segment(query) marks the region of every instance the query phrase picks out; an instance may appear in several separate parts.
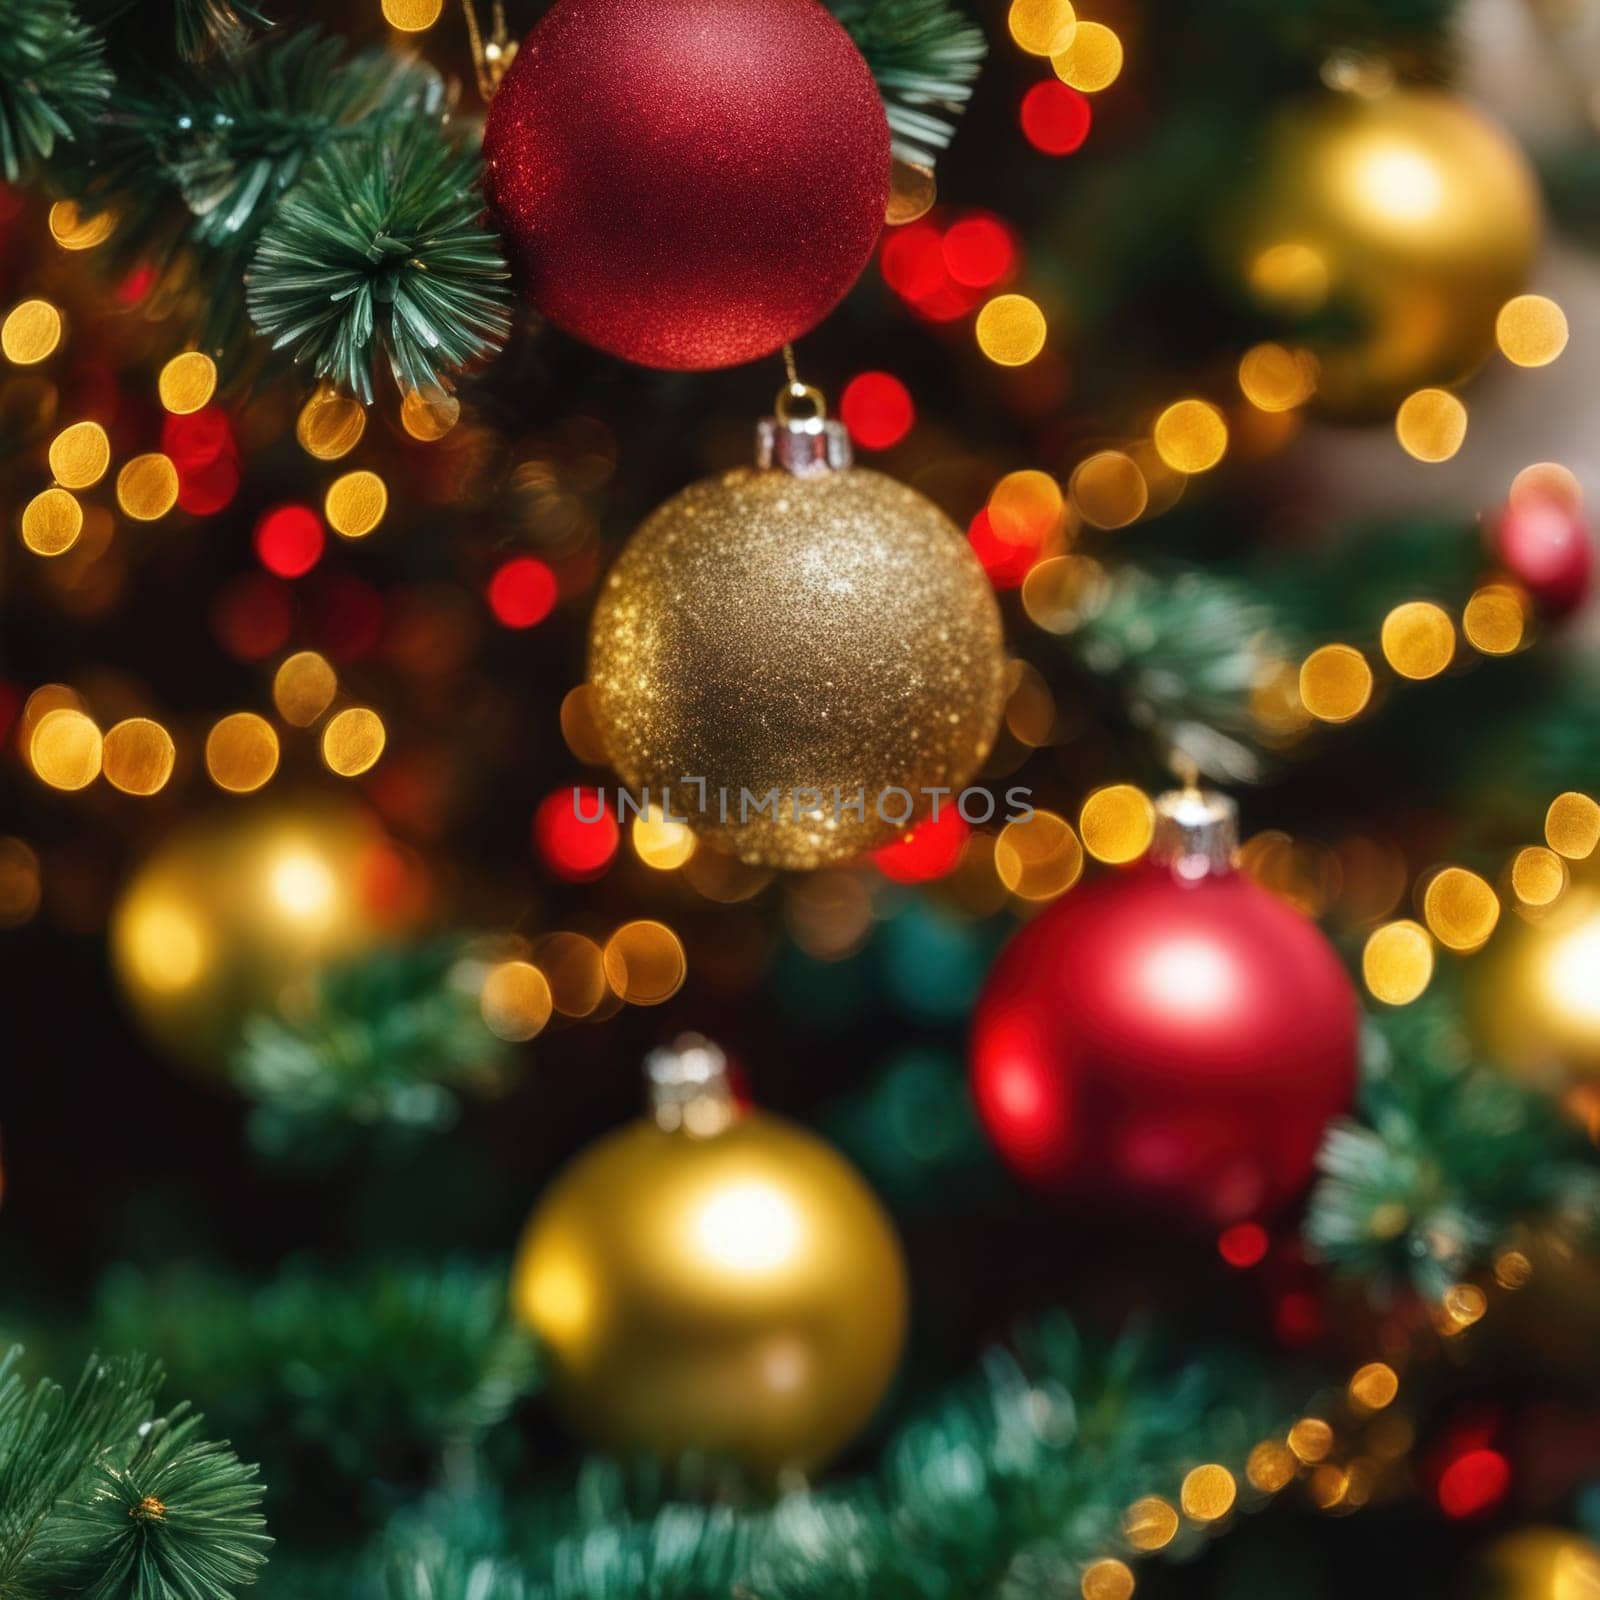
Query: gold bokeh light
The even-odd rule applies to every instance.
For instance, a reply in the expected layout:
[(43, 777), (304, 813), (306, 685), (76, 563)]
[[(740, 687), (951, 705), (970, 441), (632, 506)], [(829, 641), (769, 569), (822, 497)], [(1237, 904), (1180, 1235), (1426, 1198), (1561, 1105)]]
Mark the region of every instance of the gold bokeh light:
[(1457, 454), (1466, 437), (1468, 419), (1466, 407), (1454, 394), (1440, 388), (1425, 388), (1412, 393), (1401, 404), (1396, 416), (1396, 435), (1403, 449), (1416, 460), (1432, 464), (1448, 461)]
[(1352, 1376), (1346, 1389), (1352, 1402), (1368, 1411), (1382, 1410), (1394, 1401), (1399, 1391), (1399, 1379), (1392, 1367), (1382, 1362), (1373, 1362), (1362, 1366)]
[(1402, 919), (1382, 925), (1370, 934), (1363, 949), (1362, 962), (1363, 979), (1369, 992), (1377, 999), (1391, 1006), (1405, 1006), (1419, 998), (1432, 980), (1435, 959), (1433, 942), (1427, 930), (1413, 920)]
[(659, 871), (671, 871), (683, 866), (695, 852), (696, 842), (691, 829), (682, 821), (668, 819), (661, 807), (651, 805), (644, 816), (636, 817), (631, 826), (632, 845), (639, 858), (646, 866)]
[(1319, 721), (1334, 723), (1348, 722), (1360, 714), (1370, 701), (1373, 685), (1371, 669), (1361, 652), (1348, 645), (1336, 643), (1317, 648), (1302, 664), (1299, 675), (1299, 690), (1301, 702), (1307, 711)]
[(1008, 822), (996, 839), (994, 860), (996, 873), (1007, 889), (1022, 900), (1045, 901), (1066, 892), (1078, 880), (1083, 868), (1083, 849), (1074, 831), (1066, 820), (1049, 810), (1036, 810), (1031, 818)]
[(450, 432), (459, 421), (461, 408), (459, 398), (443, 389), (431, 387), (406, 391), (400, 410), (401, 425), (410, 437), (421, 442), (435, 442)]
[(1540, 909), (1554, 904), (1566, 890), (1569, 877), (1568, 870), (1561, 856), (1549, 849), (1531, 845), (1519, 851), (1511, 864), (1510, 877), (1512, 889), (1520, 903), (1531, 908)]
[(382, 0), (382, 12), (386, 21), (397, 30), (408, 32), (420, 32), (431, 28), (437, 21), (442, 12), (443, 0)]
[(997, 365), (1020, 366), (1031, 362), (1043, 349), (1047, 334), (1046, 320), (1038, 305), (1026, 296), (1019, 294), (1002, 294), (989, 300), (979, 312), (975, 326), (977, 341), (984, 355)]
[(1110, 86), (1120, 75), (1124, 61), (1123, 45), (1118, 35), (1102, 23), (1080, 21), (1073, 34), (1071, 42), (1065, 49), (1052, 55), (1052, 68), (1062, 81), (1083, 93), (1096, 93)]
[(59, 707), (45, 713), (33, 727), (28, 748), (29, 761), (36, 775), (50, 787), (65, 791), (76, 791), (91, 785), (102, 769), (103, 741), (99, 728), (85, 712), (71, 707)]
[(386, 729), (379, 714), (366, 707), (349, 707), (336, 714), (327, 724), (322, 733), (321, 746), (323, 759), (329, 770), (342, 777), (354, 777), (369, 771), (380, 759), (386, 743)]
[(279, 667), (274, 676), (272, 693), (275, 707), (286, 722), (295, 727), (309, 727), (330, 707), (337, 691), (338, 682), (335, 670), (323, 655), (312, 649), (291, 654)]
[(1437, 676), (1449, 666), (1454, 656), (1456, 639), (1454, 626), (1448, 614), (1436, 604), (1426, 601), (1412, 601), (1394, 607), (1383, 621), (1381, 632), (1381, 646), (1385, 659), (1398, 674), (1411, 680), (1423, 680)]
[(348, 454), (361, 440), (366, 426), (366, 410), (360, 403), (323, 383), (308, 397), (297, 418), (296, 437), (302, 449), (317, 460), (337, 460)]
[(211, 728), (206, 741), (204, 755), (206, 768), (212, 780), (219, 788), (232, 793), (251, 793), (267, 784), (276, 770), (279, 758), (279, 745), (276, 733), (265, 719), (254, 713), (241, 711), (223, 717)]
[(1433, 875), (1422, 897), (1424, 919), (1430, 932), (1446, 948), (1459, 952), (1471, 952), (1481, 947), (1492, 934), (1500, 916), (1500, 903), (1491, 885), (1479, 875), (1464, 868), (1448, 867)]
[(1181, 1486), (1180, 1503), (1184, 1514), (1196, 1521), (1206, 1523), (1218, 1521), (1230, 1512), (1237, 1498), (1237, 1485), (1232, 1473), (1219, 1464), (1204, 1464), (1194, 1468), (1185, 1477)]
[(1270, 413), (1284, 412), (1303, 404), (1314, 396), (1316, 383), (1316, 362), (1309, 352), (1268, 342), (1253, 346), (1241, 359), (1238, 370), (1238, 379), (1241, 391), (1247, 400), (1260, 410)]
[(1600, 804), (1587, 794), (1575, 791), (1568, 791), (1556, 797), (1547, 810), (1545, 825), (1545, 841), (1557, 854), (1572, 860), (1583, 860), (1589, 857), (1600, 843)]
[(509, 1042), (524, 1042), (537, 1036), (548, 1023), (553, 1007), (550, 985), (543, 972), (535, 965), (524, 960), (509, 960), (494, 966), (485, 976), (480, 995), (480, 1011), (486, 1026), (498, 1037)]
[(1153, 441), (1162, 461), (1177, 472), (1192, 475), (1210, 470), (1222, 460), (1228, 445), (1228, 428), (1220, 410), (1204, 400), (1188, 398), (1175, 402), (1164, 409), (1154, 424)]
[(1177, 1534), (1180, 1524), (1178, 1513), (1171, 1503), (1159, 1496), (1152, 1495), (1139, 1498), (1129, 1506), (1123, 1517), (1123, 1535), (1134, 1549), (1149, 1552), (1165, 1548)]
[(1501, 351), (1508, 360), (1521, 367), (1542, 367), (1556, 360), (1565, 349), (1569, 336), (1568, 321), (1561, 307), (1550, 298), (1536, 294), (1524, 294), (1507, 301), (1498, 314), (1496, 324), (1496, 340)]
[(176, 469), (168, 457), (158, 451), (132, 457), (119, 471), (116, 483), (117, 501), (124, 513), (135, 520), (154, 521), (166, 515), (176, 503), (179, 485)]
[(1488, 584), (1477, 589), (1469, 599), (1463, 611), (1462, 630), (1470, 645), (1481, 654), (1492, 656), (1508, 655), (1520, 648), (1525, 638), (1529, 608), (1526, 595), (1519, 588), (1508, 584)]
[(106, 732), (103, 743), (103, 769), (108, 782), (122, 792), (136, 796), (148, 796), (159, 792), (168, 782), (174, 769), (176, 752), (172, 736), (163, 726), (149, 718), (133, 717), (119, 722)]
[(1263, 1493), (1277, 1493), (1294, 1480), (1298, 1470), (1298, 1464), (1294, 1455), (1287, 1446), (1275, 1440), (1263, 1440), (1255, 1445), (1250, 1452), (1246, 1464), (1246, 1476), (1252, 1487)]
[(217, 369), (211, 357), (200, 351), (187, 351), (172, 357), (163, 367), (158, 378), (158, 395), (164, 410), (174, 414), (188, 414), (201, 410), (211, 399), (217, 387)]
[(1136, 1588), (1133, 1572), (1125, 1563), (1114, 1558), (1105, 1558), (1095, 1561), (1085, 1568), (1080, 1581), (1081, 1600), (1130, 1600)]
[(76, 251), (90, 250), (105, 242), (116, 229), (116, 213), (106, 207), (85, 217), (79, 205), (70, 200), (59, 200), (50, 207), (47, 224), (52, 237), (63, 250)]
[(9, 312), (0, 326), (0, 351), (8, 361), (18, 366), (34, 365), (48, 358), (60, 344), (63, 332), (63, 321), (60, 311), (48, 301), (35, 298), (22, 301)]
[(1097, 528), (1112, 530), (1130, 525), (1143, 515), (1149, 503), (1149, 485), (1137, 462), (1123, 450), (1105, 449), (1093, 453), (1078, 464), (1069, 481), (1069, 492), (1073, 505), (1086, 522)]
[(682, 943), (671, 929), (659, 922), (646, 919), (627, 923), (615, 931), (605, 945), (603, 956), (605, 976), (613, 991), (630, 1004), (646, 1006), (664, 1003), (681, 988), (688, 970)]
[(1022, 50), (1037, 56), (1051, 56), (1065, 50), (1072, 44), (1077, 25), (1075, 8), (1066, 0), (1012, 0), (1007, 19), (1010, 36)]
[(34, 554), (51, 557), (63, 554), (77, 543), (83, 527), (83, 511), (78, 501), (63, 488), (51, 487), (34, 496), (23, 509), (20, 526), (23, 543)]
[(1153, 803), (1143, 790), (1131, 784), (1115, 784), (1096, 790), (1085, 800), (1080, 812), (1079, 829), (1084, 849), (1095, 859), (1110, 864), (1123, 864), (1137, 859), (1145, 853), (1153, 837), (1155, 816)]
[(48, 453), (48, 461), (52, 475), (62, 488), (73, 490), (87, 489), (100, 481), (110, 465), (110, 443), (104, 428), (97, 421), (85, 420), (70, 425), (59, 432), (51, 442)]
[(341, 475), (330, 485), (325, 495), (324, 508), (329, 525), (342, 536), (353, 539), (365, 537), (377, 528), (387, 510), (388, 492), (383, 479), (374, 471), (359, 469)]

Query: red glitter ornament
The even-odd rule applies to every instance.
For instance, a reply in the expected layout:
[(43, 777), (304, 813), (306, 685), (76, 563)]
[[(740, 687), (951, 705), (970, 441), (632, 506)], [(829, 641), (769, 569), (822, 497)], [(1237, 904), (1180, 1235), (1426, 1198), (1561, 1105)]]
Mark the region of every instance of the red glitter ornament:
[(598, 347), (644, 365), (674, 369), (714, 369), (761, 358), (814, 327), (846, 293), (869, 260), (885, 215), (890, 167), (888, 123), (872, 75), (849, 36), (818, 0), (558, 0), (522, 45), (494, 98), (485, 131), (486, 192), (531, 301), (551, 320)]
[(1591, 534), (1578, 510), (1545, 495), (1529, 495), (1506, 508), (1493, 526), (1491, 540), (1493, 552), (1511, 576), (1530, 594), (1546, 616), (1558, 619), (1570, 615), (1582, 606), (1592, 589), (1595, 559)]
[(1325, 1125), (1351, 1104), (1356, 1080), (1357, 1002), (1351, 983), (1333, 950), (1307, 919), (1229, 865), (1236, 838), (1231, 802), (1192, 792), (1161, 797), (1157, 842), (1147, 863), (1073, 892), (1025, 928), (1002, 954), (978, 1002), (971, 1067), (979, 1112), (1001, 1153), (1019, 1174), (1046, 1190), (1113, 1200), (1171, 1223), (1216, 1230), (1267, 1212), (1296, 1196), (1309, 1180)]

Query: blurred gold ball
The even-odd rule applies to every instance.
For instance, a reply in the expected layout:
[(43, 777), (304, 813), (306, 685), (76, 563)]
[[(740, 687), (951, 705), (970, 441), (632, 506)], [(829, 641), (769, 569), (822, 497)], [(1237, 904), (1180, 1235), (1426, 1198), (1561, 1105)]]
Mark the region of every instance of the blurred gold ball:
[(1483, 1562), (1485, 1600), (1596, 1600), (1600, 1595), (1600, 1547), (1566, 1529), (1536, 1527), (1519, 1529), (1493, 1542)]
[[(612, 763), (627, 784), (659, 804), (670, 787), (673, 812), (750, 864), (804, 870), (858, 856), (904, 830), (905, 790), (925, 809), (922, 788), (963, 786), (989, 753), (1003, 708), (1005, 663), (999, 610), (989, 583), (959, 530), (930, 501), (890, 477), (855, 468), (804, 481), (780, 471), (739, 470), (693, 485), (657, 510), (628, 542), (601, 590), (591, 627), (589, 668), (594, 719)], [(775, 815), (754, 806), (773, 790), (780, 795)], [(864, 792), (864, 816), (843, 809)], [(753, 797), (741, 819), (741, 790)]]
[(1225, 254), (1250, 296), (1265, 309), (1290, 317), (1353, 324), (1354, 332), (1308, 341), (1319, 366), (1315, 406), (1330, 415), (1361, 420), (1383, 416), (1415, 389), (1458, 381), (1494, 351), (1499, 309), (1523, 288), (1539, 244), (1542, 218), (1537, 182), (1527, 159), (1513, 140), (1466, 102), (1440, 91), (1399, 88), (1374, 96), (1329, 93), (1291, 107), (1272, 129), (1246, 194), (1227, 222)]
[(705, 1137), (643, 1119), (609, 1135), (577, 1158), (543, 1196), (524, 1235), (513, 1271), (512, 1296), (517, 1316), (540, 1338), (551, 1366), (555, 1394), (579, 1434), (619, 1454), (673, 1458), (690, 1451), (735, 1462), (766, 1478), (788, 1467), (815, 1468), (844, 1447), (867, 1421), (885, 1391), (901, 1354), (907, 1315), (906, 1275), (898, 1240), (878, 1201), (853, 1169), (821, 1140), (775, 1116), (754, 1112)]
[(1575, 1077), (1600, 1076), (1600, 891), (1590, 883), (1577, 883), (1529, 922), (1512, 917), (1513, 930), (1492, 945), (1481, 981), (1474, 987), (1478, 1028), (1491, 1057), (1512, 1072), (1555, 1085)]
[(113, 910), (109, 935), (118, 985), (143, 1031), (175, 1059), (223, 1077), (244, 1019), (294, 996), (326, 963), (356, 957), (398, 930), (380, 900), (388, 847), (379, 826), (357, 808), (292, 808), (276, 803), (243, 801), (230, 806), (231, 815), (182, 824), (135, 870)]

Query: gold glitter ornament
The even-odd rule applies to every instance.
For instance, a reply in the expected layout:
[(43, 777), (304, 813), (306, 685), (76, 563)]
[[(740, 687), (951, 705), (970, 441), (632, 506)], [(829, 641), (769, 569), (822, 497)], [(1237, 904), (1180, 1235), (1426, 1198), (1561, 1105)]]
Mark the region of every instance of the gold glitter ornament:
[(612, 764), (630, 788), (669, 810), (752, 865), (805, 870), (855, 857), (894, 837), (931, 804), (925, 790), (959, 791), (987, 757), (1003, 711), (1005, 658), (999, 610), (987, 578), (957, 527), (925, 497), (887, 477), (851, 466), (847, 435), (823, 417), (817, 393), (793, 384), (779, 402), (802, 395), (816, 406), (807, 419), (785, 413), (762, 424), (758, 468), (733, 470), (689, 487), (650, 516), (626, 545), (601, 590), (591, 626), (589, 672), (595, 721)]
[(1455, 382), (1472, 372), (1495, 348), (1497, 316), (1505, 302), (1523, 289), (1539, 245), (1542, 219), (1537, 179), (1521, 149), (1508, 135), (1464, 101), (1438, 90), (1394, 88), (1377, 94), (1327, 93), (1291, 106), (1270, 129), (1242, 201), (1224, 215), (1220, 234), (1227, 272), (1260, 307), (1297, 325), (1343, 328), (1306, 340), (1318, 365), (1314, 407), (1328, 415), (1356, 419), (1384, 417), (1415, 389)]
[(819, 1466), (850, 1441), (875, 1410), (898, 1363), (907, 1323), (907, 1277), (897, 1237), (878, 1201), (854, 1170), (823, 1141), (782, 1119), (735, 1105), (721, 1051), (693, 1034), (648, 1058), (652, 1115), (610, 1134), (577, 1158), (546, 1191), (531, 1219), (513, 1269), (511, 1293), (516, 1316), (536, 1334), (550, 1369), (553, 1393), (578, 1433), (617, 1454), (672, 1459), (689, 1451), (736, 1462), (760, 1477)]

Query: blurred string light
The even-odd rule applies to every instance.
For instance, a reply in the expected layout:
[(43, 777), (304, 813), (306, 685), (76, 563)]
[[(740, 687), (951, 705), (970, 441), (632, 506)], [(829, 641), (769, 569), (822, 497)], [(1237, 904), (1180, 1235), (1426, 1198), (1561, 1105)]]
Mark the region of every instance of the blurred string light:
[(1521, 905), (1534, 909), (1542, 909), (1554, 904), (1568, 887), (1569, 875), (1564, 861), (1555, 851), (1541, 846), (1528, 846), (1519, 851), (1513, 860), (1510, 872), (1512, 890)]
[(1519, 471), (1513, 479), (1508, 494), (1508, 505), (1515, 507), (1537, 499), (1548, 500), (1574, 511), (1582, 510), (1584, 495), (1577, 476), (1565, 465), (1550, 461), (1532, 463)]
[(1048, 57), (1067, 49), (1072, 43), (1078, 27), (1076, 12), (1069, 0), (1012, 0), (1007, 17), (1008, 29), (1013, 40), (1022, 50), (1034, 55)]
[(1069, 496), (1075, 509), (1091, 526), (1104, 530), (1113, 530), (1130, 525), (1146, 512), (1149, 502), (1149, 488), (1145, 475), (1134, 458), (1122, 450), (1104, 449), (1092, 454), (1076, 465), (1069, 481)]
[(1403, 919), (1382, 925), (1370, 934), (1363, 949), (1362, 962), (1363, 979), (1368, 990), (1378, 1000), (1393, 1006), (1404, 1006), (1419, 998), (1431, 982), (1434, 970), (1434, 946), (1427, 930), (1414, 921)]
[(279, 763), (279, 744), (276, 732), (265, 719), (254, 713), (241, 711), (224, 716), (213, 725), (205, 741), (204, 758), (208, 774), (217, 787), (231, 793), (248, 793), (260, 789), (273, 777)]
[(172, 777), (176, 758), (175, 743), (166, 728), (150, 718), (136, 717), (123, 720), (108, 730), (103, 738), (102, 763), (105, 777), (113, 787), (126, 794), (143, 797), (158, 793)]
[(211, 399), (217, 387), (217, 369), (211, 358), (202, 352), (188, 351), (173, 357), (163, 367), (158, 378), (158, 394), (163, 408), (172, 414), (185, 415), (201, 410)]
[(537, 1036), (547, 1024), (553, 1011), (552, 993), (548, 979), (538, 966), (526, 960), (516, 959), (499, 963), (486, 974), (480, 993), (480, 1011), (486, 1026), (498, 1037), (509, 1042), (525, 1042)]
[(1036, 303), (1025, 295), (1009, 293), (997, 296), (985, 303), (978, 315), (975, 331), (980, 350), (993, 363), (1004, 366), (1022, 366), (1034, 360), (1044, 348), (1047, 335), (1047, 324), (1043, 313)]
[(382, 521), (388, 506), (388, 492), (384, 480), (375, 471), (358, 469), (340, 475), (328, 488), (324, 498), (324, 513), (328, 523), (337, 534), (349, 539), (359, 539), (371, 534)]
[(997, 836), (994, 849), (994, 868), (1004, 887), (1020, 900), (1038, 902), (1053, 899), (1069, 890), (1081, 876), (1084, 862), (1083, 847), (1069, 822), (1050, 810), (1038, 809), (1026, 820), (1008, 821)]
[(1525, 294), (1513, 298), (1501, 308), (1496, 321), (1496, 341), (1503, 355), (1514, 364), (1523, 367), (1542, 367), (1556, 360), (1566, 348), (1569, 335), (1567, 318), (1560, 305), (1547, 297), (1535, 294)]
[(1313, 397), (1316, 387), (1316, 362), (1309, 352), (1270, 342), (1255, 345), (1240, 359), (1238, 377), (1241, 394), (1258, 409), (1270, 413), (1286, 412), (1305, 403)]
[(1020, 124), (1027, 141), (1041, 153), (1053, 156), (1064, 156), (1074, 153), (1084, 145), (1092, 129), (1093, 118), (1091, 102), (1079, 91), (1054, 78), (1035, 83), (1022, 98), (1019, 113)]
[(558, 585), (554, 572), (547, 564), (533, 557), (523, 556), (505, 561), (491, 576), (486, 591), (489, 606), (497, 621), (507, 628), (523, 629), (535, 626), (549, 616), (558, 599)]
[(915, 423), (915, 408), (909, 391), (898, 378), (888, 372), (870, 371), (858, 374), (848, 382), (841, 394), (840, 417), (858, 447), (870, 450), (888, 450), (906, 438)]
[(1382, 623), (1380, 641), (1384, 658), (1398, 674), (1414, 681), (1435, 677), (1449, 666), (1454, 656), (1456, 640), (1454, 627), (1447, 613), (1432, 602), (1417, 601), (1395, 606)]
[(420, 32), (431, 28), (439, 19), (443, 6), (443, 0), (382, 0), (382, 13), (386, 23), (398, 30), (408, 32)]
[(533, 821), (534, 842), (542, 862), (558, 876), (572, 882), (585, 882), (600, 877), (610, 866), (620, 844), (620, 829), (603, 791), (582, 787), (567, 787), (549, 794), (538, 806)]
[(291, 655), (281, 663), (274, 676), (272, 690), (274, 704), (280, 716), (293, 727), (309, 727), (330, 707), (337, 692), (338, 682), (335, 670), (322, 654), (307, 649)]
[(1458, 453), (1466, 437), (1468, 419), (1466, 407), (1456, 396), (1441, 388), (1424, 388), (1409, 395), (1401, 403), (1396, 416), (1396, 433), (1403, 450), (1419, 461), (1436, 464), (1450, 460)]
[(890, 193), (886, 209), (885, 221), (890, 228), (899, 227), (925, 216), (937, 200), (937, 187), (934, 173), (930, 167), (895, 156), (892, 161)]
[(1429, 930), (1440, 944), (1453, 951), (1467, 953), (1478, 950), (1488, 941), (1499, 919), (1500, 905), (1493, 888), (1479, 875), (1461, 867), (1447, 867), (1436, 873), (1428, 882), (1423, 899), (1424, 918)]
[(1545, 825), (1546, 841), (1552, 851), (1570, 860), (1583, 860), (1588, 858), (1600, 843), (1600, 805), (1591, 797), (1575, 790), (1558, 795), (1547, 810)]
[(1463, 610), (1462, 631), (1471, 647), (1483, 655), (1498, 656), (1513, 654), (1522, 644), (1526, 636), (1530, 608), (1525, 594), (1514, 585), (1492, 582), (1481, 587), (1472, 594)]
[(1338, 723), (1351, 721), (1365, 709), (1372, 696), (1373, 678), (1371, 668), (1360, 651), (1349, 645), (1334, 643), (1315, 649), (1302, 664), (1299, 675), (1300, 699), (1306, 710), (1319, 721)]
[(69, 792), (85, 788), (101, 774), (103, 754), (103, 739), (99, 727), (84, 711), (72, 706), (58, 706), (45, 712), (32, 727), (28, 745), (29, 762), (37, 777), (50, 787)]
[(355, 777), (367, 772), (377, 763), (385, 747), (387, 736), (381, 717), (368, 707), (349, 707), (337, 713), (324, 727), (321, 739), (322, 759), (330, 771), (341, 777)]
[(356, 447), (364, 434), (366, 423), (366, 410), (360, 403), (324, 382), (306, 399), (297, 418), (296, 437), (302, 449), (316, 460), (339, 460)]
[(458, 398), (442, 388), (428, 387), (408, 391), (403, 398), (400, 410), (400, 418), (403, 429), (411, 438), (420, 442), (434, 442), (446, 436), (460, 421), (461, 407)]
[(1079, 830), (1084, 848), (1095, 860), (1110, 864), (1126, 864), (1143, 856), (1153, 839), (1155, 812), (1150, 797), (1142, 790), (1131, 784), (1115, 784), (1098, 789), (1087, 797), (1080, 811)]
[(131, 458), (119, 471), (116, 482), (117, 503), (126, 516), (139, 521), (154, 521), (164, 517), (177, 503), (179, 480), (173, 462), (161, 452), (149, 452)]
[(1153, 429), (1153, 441), (1160, 459), (1173, 470), (1189, 476), (1209, 471), (1222, 460), (1228, 446), (1228, 428), (1220, 410), (1206, 401), (1187, 397), (1168, 406), (1158, 416)]
[(83, 490), (94, 486), (103, 478), (110, 465), (110, 442), (104, 428), (96, 421), (86, 420), (72, 424), (58, 432), (49, 446), (48, 461), (52, 476), (62, 489)]
[(688, 969), (683, 945), (675, 933), (661, 922), (646, 919), (626, 923), (609, 937), (603, 951), (603, 971), (613, 991), (629, 1005), (654, 1005), (666, 1002), (682, 987)]
[(36, 912), (42, 897), (42, 876), (37, 853), (24, 840), (10, 836), (0, 836), (0, 929), (18, 928), (28, 922)]
[(60, 311), (47, 300), (34, 298), (22, 301), (11, 310), (0, 325), (0, 351), (10, 363), (20, 366), (36, 365), (46, 359), (59, 347), (63, 334), (63, 320)]
[(682, 821), (668, 819), (662, 807), (651, 805), (644, 816), (636, 817), (631, 824), (630, 837), (635, 854), (645, 866), (658, 871), (671, 871), (682, 867), (695, 853), (697, 842), (690, 828)]
[(257, 522), (254, 535), (256, 553), (262, 565), (276, 576), (288, 579), (298, 578), (311, 571), (322, 557), (325, 546), (323, 523), (313, 508), (304, 505), (292, 504), (276, 507), (264, 513)]
[(35, 554), (47, 557), (59, 556), (72, 548), (78, 541), (84, 522), (83, 510), (78, 501), (63, 488), (51, 487), (34, 496), (23, 509), (20, 525), (21, 538), (26, 548)]
[(93, 249), (104, 243), (114, 232), (117, 220), (115, 212), (106, 208), (85, 217), (76, 203), (70, 200), (59, 200), (52, 205), (48, 214), (47, 225), (53, 239), (60, 248), (75, 252)]
[(1124, 66), (1124, 50), (1120, 37), (1110, 27), (1098, 22), (1080, 21), (1074, 30), (1069, 45), (1051, 55), (1052, 68), (1063, 83), (1086, 94), (1103, 91), (1117, 80)]

